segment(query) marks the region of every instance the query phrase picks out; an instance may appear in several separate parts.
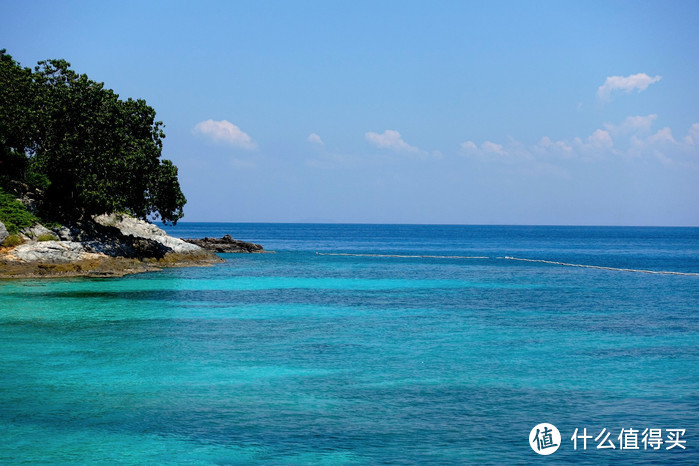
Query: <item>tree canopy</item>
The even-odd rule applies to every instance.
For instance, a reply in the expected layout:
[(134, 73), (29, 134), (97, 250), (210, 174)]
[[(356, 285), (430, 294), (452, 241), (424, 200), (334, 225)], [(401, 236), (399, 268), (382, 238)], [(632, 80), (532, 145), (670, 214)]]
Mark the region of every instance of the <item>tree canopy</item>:
[(177, 167), (170, 161), (161, 159), (163, 132), (163, 123), (155, 120), (156, 112), (141, 99), (120, 99), (118, 94), (82, 74), (76, 73), (65, 60), (43, 60), (32, 70), (21, 66), (4, 50), (0, 50), (0, 184), (16, 181), (43, 189), (45, 194), (41, 206), (41, 214), (50, 220), (71, 221), (102, 213), (125, 212), (140, 218), (160, 218), (164, 222), (176, 223), (183, 215), (182, 209), (186, 200), (180, 189)]

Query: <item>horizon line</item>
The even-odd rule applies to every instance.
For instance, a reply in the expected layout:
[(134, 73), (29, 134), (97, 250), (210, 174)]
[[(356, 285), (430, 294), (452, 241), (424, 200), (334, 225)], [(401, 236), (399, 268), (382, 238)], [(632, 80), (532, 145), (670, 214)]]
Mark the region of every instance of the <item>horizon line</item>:
[(624, 225), (612, 224), (530, 224), (508, 223), (474, 223), (470, 224), (454, 223), (401, 223), (391, 222), (387, 223), (369, 222), (352, 222), (330, 221), (321, 221), (317, 222), (309, 221), (206, 221), (187, 221), (183, 220), (177, 222), (177, 225), (166, 225), (169, 227), (175, 227), (180, 224), (197, 223), (222, 224), (242, 224), (297, 225), (376, 225), (399, 226), (479, 226), (522, 227), (599, 227), (622, 228), (699, 228), (699, 225), (632, 225), (628, 224)]

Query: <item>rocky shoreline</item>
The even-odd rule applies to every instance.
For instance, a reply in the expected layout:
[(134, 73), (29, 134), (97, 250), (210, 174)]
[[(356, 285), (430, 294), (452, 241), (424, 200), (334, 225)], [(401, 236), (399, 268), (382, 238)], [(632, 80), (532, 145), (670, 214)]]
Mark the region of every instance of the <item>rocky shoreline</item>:
[(258, 244), (237, 240), (227, 234), (220, 238), (214, 238), (206, 237), (202, 239), (182, 239), (185, 241), (207, 250), (219, 253), (259, 253), (270, 252), (264, 250), (262, 246)]
[[(0, 247), (0, 278), (74, 277), (79, 276), (102, 277), (117, 277), (129, 274), (159, 270), (166, 267), (208, 266), (224, 261), (215, 252), (265, 252), (261, 245), (235, 240), (227, 234), (222, 238), (209, 238), (184, 240), (170, 236), (153, 224), (129, 216), (112, 214), (93, 217), (93, 222), (50, 230), (38, 224), (21, 232), (23, 243), (12, 247)], [(0, 245), (8, 235), (4, 226), (0, 222)]]

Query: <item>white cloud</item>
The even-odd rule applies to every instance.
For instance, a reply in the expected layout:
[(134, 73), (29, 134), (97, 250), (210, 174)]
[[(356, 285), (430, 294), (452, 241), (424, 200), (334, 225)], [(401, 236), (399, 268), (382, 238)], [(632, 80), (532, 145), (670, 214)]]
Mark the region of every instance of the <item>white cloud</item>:
[(384, 133), (380, 134), (373, 132), (367, 132), (365, 135), (366, 140), (380, 148), (387, 148), (399, 151), (416, 152), (420, 151), (418, 148), (410, 145), (403, 140), (399, 132), (394, 130), (385, 130)]
[(217, 142), (222, 142), (246, 149), (255, 149), (258, 145), (253, 142), (251, 138), (237, 126), (226, 120), (216, 121), (210, 119), (198, 123), (193, 127), (193, 132), (204, 135)]
[(645, 116), (629, 116), (619, 125), (615, 125), (607, 122), (604, 126), (610, 132), (616, 134), (625, 134), (639, 132), (645, 132), (649, 131), (653, 123), (657, 118), (657, 114), (652, 114)]
[(314, 133), (313, 133), (308, 136), (307, 140), (313, 144), (324, 145), (324, 143), (318, 134)]
[(659, 130), (655, 133), (646, 137), (640, 137), (637, 135), (633, 135), (630, 140), (629, 148), (625, 155), (632, 157), (638, 157), (646, 154), (653, 155), (662, 162), (668, 164), (672, 164), (674, 156), (680, 156), (684, 152), (693, 150), (691, 144), (680, 144), (675, 140), (669, 127), (666, 127)]
[(699, 145), (699, 123), (694, 123), (690, 128), (687, 135), (684, 139), (686, 144), (689, 146)]
[(508, 154), (503, 145), (490, 141), (486, 141), (481, 144), (480, 147), (470, 140), (461, 143), (460, 146), (464, 155), (470, 155), (489, 156), (495, 154), (495, 155), (504, 156), (508, 155)]
[(615, 125), (609, 124), (605, 125), (606, 129), (597, 129), (587, 137), (575, 137), (570, 140), (554, 140), (547, 136), (542, 137), (537, 143), (529, 144), (510, 138), (500, 144), (492, 141), (486, 141), (481, 144), (468, 140), (460, 144), (461, 154), (466, 156), (477, 157), (485, 161), (498, 161), (502, 163), (527, 165), (540, 168), (544, 165), (553, 167), (566, 160), (577, 159), (590, 161), (604, 159), (609, 156), (630, 159), (641, 157), (654, 157), (663, 163), (682, 165), (694, 168), (699, 167), (699, 123), (694, 123), (683, 138), (676, 140), (670, 128), (666, 127), (656, 131), (650, 131), (653, 122), (658, 118), (656, 114), (644, 116), (632, 116)]
[(508, 153), (504, 149), (502, 145), (490, 141), (486, 141), (481, 144), (481, 150), (486, 153), (501, 155), (505, 155)]
[(587, 138), (586, 143), (593, 148), (601, 149), (602, 148), (611, 148), (613, 145), (613, 141), (610, 135), (607, 131), (601, 129), (597, 129)]
[(460, 146), (463, 151), (469, 154), (474, 154), (478, 153), (478, 149), (477, 145), (473, 142), (469, 140), (461, 143)]
[(490, 141), (485, 141), (479, 146), (471, 140), (460, 143), (461, 151), (464, 155), (486, 157), (493, 159), (492, 155), (498, 155), (498, 159), (510, 163), (518, 161), (523, 162), (541, 162), (546, 159), (569, 159), (576, 156), (594, 156), (609, 152), (616, 153), (612, 136), (606, 130), (598, 129), (584, 140), (578, 137), (574, 138), (572, 142), (561, 140), (555, 141), (546, 135), (534, 144), (526, 144), (511, 138), (503, 144)]
[(669, 127), (665, 127), (654, 134), (647, 139), (648, 142), (652, 144), (659, 143), (668, 143), (675, 144), (676, 142)]
[(608, 100), (613, 92), (618, 91), (629, 93), (636, 89), (639, 92), (644, 91), (651, 84), (659, 81), (663, 78), (658, 75), (652, 77), (644, 73), (638, 73), (638, 74), (626, 76), (613, 76), (607, 77), (603, 85), (598, 88), (597, 95), (601, 100)]
[(538, 153), (539, 152), (558, 154), (566, 156), (570, 156), (573, 152), (573, 148), (569, 144), (564, 141), (552, 141), (549, 137), (545, 136), (537, 143), (536, 148)]

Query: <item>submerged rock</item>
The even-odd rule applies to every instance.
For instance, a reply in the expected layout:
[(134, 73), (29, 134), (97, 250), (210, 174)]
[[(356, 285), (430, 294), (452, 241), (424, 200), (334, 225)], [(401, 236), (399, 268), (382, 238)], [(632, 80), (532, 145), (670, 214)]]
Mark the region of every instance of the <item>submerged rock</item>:
[(259, 253), (266, 252), (261, 245), (234, 239), (228, 234), (227, 234), (220, 238), (212, 238), (206, 237), (202, 239), (184, 239), (184, 241), (208, 250), (220, 253)]

